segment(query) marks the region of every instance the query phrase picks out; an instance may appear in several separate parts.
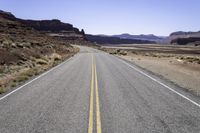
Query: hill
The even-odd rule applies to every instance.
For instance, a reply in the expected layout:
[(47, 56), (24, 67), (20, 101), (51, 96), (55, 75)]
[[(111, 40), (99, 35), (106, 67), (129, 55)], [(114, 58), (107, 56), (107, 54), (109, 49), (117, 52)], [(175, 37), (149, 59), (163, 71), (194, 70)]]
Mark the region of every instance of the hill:
[(186, 38), (177, 38), (172, 40), (171, 43), (172, 44), (185, 45), (193, 45), (197, 46), (200, 45), (200, 37), (190, 37)]
[(186, 37), (200, 37), (200, 31), (195, 32), (191, 32), (177, 31), (179, 32), (174, 32), (169, 35), (172, 36), (176, 36), (181, 38)]
[(12, 14), (8, 12), (5, 12), (0, 10), (0, 17), (11, 21), (19, 22), (29, 27), (31, 27), (35, 29), (36, 30), (40, 31), (55, 32), (63, 32), (65, 31), (70, 32), (74, 32), (78, 34), (82, 34), (79, 30), (78, 28), (73, 27), (73, 25), (72, 24), (64, 23), (59, 20), (55, 19), (51, 20), (26, 20), (17, 18)]
[(92, 41), (90, 42), (94, 42), (100, 44), (143, 44), (156, 43), (153, 41), (144, 40), (134, 39), (125, 39), (117, 37), (108, 36), (98, 35), (86, 35), (87, 40)]
[(187, 32), (179, 31), (177, 32), (171, 33), (169, 37), (170, 43), (172, 44), (185, 45), (189, 45), (187, 44), (192, 45), (196, 45), (194, 46), (200, 45), (200, 31), (196, 32)]
[(0, 93), (1, 93), (10, 88), (15, 86), (21, 82), (25, 81), (30, 77), (38, 74), (50, 68), (69, 57), (75, 54), (79, 50), (71, 46), (71, 44), (87, 44), (83, 32), (81, 32), (76, 28), (75, 28), (70, 24), (63, 23), (58, 20), (42, 20), (38, 21), (34, 20), (25, 20), (17, 18), (12, 14), (8, 12), (0, 11)]
[[(83, 41), (84, 41), (84, 36), (78, 29), (73, 27), (72, 25), (63, 23), (57, 20), (43, 20), (45, 21), (24, 20), (17, 18), (13, 15), (10, 13), (2, 11), (0, 11), (0, 50), (3, 51), (7, 51), (5, 52), (1, 52), (0, 54), (4, 53), (8, 56), (2, 55), (0, 55), (0, 64), (8, 63), (6, 64), (13, 63), (18, 61), (20, 61), (21, 55), (28, 59), (32, 56), (40, 56), (44, 55), (49, 54), (54, 51), (58, 52), (58, 53), (66, 51), (70, 52), (71, 47), (70, 44), (77, 43)], [(68, 39), (68, 38), (64, 41), (60, 39), (56, 39), (54, 36), (50, 36), (47, 34), (40, 31), (47, 31), (49, 28), (48, 32), (55, 32), (59, 33), (62, 31), (73, 33), (78, 35), (73, 38), (74, 39)], [(19, 48), (21, 52), (17, 53)], [(19, 58), (19, 60), (17, 59), (15, 60), (14, 58)], [(8, 58), (3, 58), (4, 56)], [(34, 53), (33, 55), (31, 54), (30, 53)], [(29, 51), (29, 55), (28, 52), (26, 51)]]

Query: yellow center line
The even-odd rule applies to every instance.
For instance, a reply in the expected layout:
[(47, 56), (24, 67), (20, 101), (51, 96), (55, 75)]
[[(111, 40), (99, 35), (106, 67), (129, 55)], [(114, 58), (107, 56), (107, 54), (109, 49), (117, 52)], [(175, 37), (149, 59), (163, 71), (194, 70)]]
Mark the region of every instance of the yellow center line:
[(92, 57), (92, 74), (91, 83), (90, 98), (90, 102), (89, 117), (89, 122), (88, 129), (88, 133), (93, 133), (93, 108), (94, 94), (94, 66), (93, 55)]
[(98, 90), (99, 92), (98, 86), (98, 82), (96, 68), (96, 61), (95, 63), (95, 81), (96, 87), (95, 85), (96, 89), (96, 121), (97, 133), (101, 133), (102, 132), (101, 127), (101, 121), (100, 108), (99, 98), (99, 94)]
[[(94, 107), (94, 90), (95, 92), (96, 104), (96, 129), (97, 133), (102, 133), (101, 126), (101, 121), (100, 108), (99, 93), (98, 83), (97, 74), (96, 67), (96, 63), (93, 56), (92, 57), (92, 74), (91, 83), (90, 98), (89, 116), (89, 122), (88, 129), (88, 133), (93, 133), (93, 125), (94, 117), (93, 119)], [(95, 86), (95, 90), (94, 89), (94, 84)]]

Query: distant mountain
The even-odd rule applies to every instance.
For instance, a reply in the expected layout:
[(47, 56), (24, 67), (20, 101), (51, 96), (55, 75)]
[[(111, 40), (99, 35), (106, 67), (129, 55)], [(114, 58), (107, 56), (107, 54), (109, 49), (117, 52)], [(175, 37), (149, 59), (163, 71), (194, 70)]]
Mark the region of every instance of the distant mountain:
[(194, 45), (200, 45), (200, 31), (195, 32), (191, 32), (177, 31), (179, 32), (174, 32), (172, 33), (168, 36), (156, 36), (152, 34), (146, 35), (143, 34), (139, 35), (124, 34), (114, 35), (106, 35), (102, 34), (96, 35), (86, 35), (86, 37), (89, 41), (96, 42), (102, 44), (140, 44), (156, 43), (159, 44), (168, 44), (187, 45), (187, 44)]
[(174, 36), (175, 38), (175, 36), (178, 37), (184, 38), (191, 37), (200, 37), (200, 31), (195, 32), (191, 32), (177, 31), (179, 32), (174, 32), (169, 35), (172, 37)]
[(194, 32), (189, 32), (177, 31), (179, 32), (174, 32), (169, 35), (170, 36), (166, 38), (162, 41), (165, 43), (168, 43), (181, 45), (185, 45), (190, 44), (199, 45), (200, 43), (199, 44), (200, 40), (200, 31)]
[(187, 38), (178, 38), (171, 41), (171, 44), (185, 45), (190, 45), (188, 44), (192, 45), (195, 45), (196, 46), (200, 45), (200, 37), (191, 37)]
[(100, 44), (150, 44), (155, 43), (157, 42), (145, 40), (135, 39), (126, 39), (117, 37), (102, 35), (91, 35), (87, 34), (86, 36), (87, 40), (92, 41), (90, 42), (94, 42)]
[(114, 35), (111, 37), (118, 37), (122, 39), (131, 39), (144, 40), (158, 42), (162, 40), (164, 38), (166, 37), (164, 37), (156, 36), (152, 34), (146, 35), (143, 34), (139, 35), (132, 35), (125, 33), (127, 34)]

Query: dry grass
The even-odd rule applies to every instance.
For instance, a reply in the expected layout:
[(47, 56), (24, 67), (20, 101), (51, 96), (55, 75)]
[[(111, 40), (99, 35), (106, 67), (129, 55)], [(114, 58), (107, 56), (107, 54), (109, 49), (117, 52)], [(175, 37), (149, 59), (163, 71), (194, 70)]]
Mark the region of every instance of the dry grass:
[(184, 61), (184, 62), (195, 63), (200, 64), (200, 57), (194, 56), (180, 56), (182, 57), (178, 57), (176, 58)]
[[(28, 61), (23, 61), (23, 63), (18, 64), (14, 64), (6, 67), (1, 66), (0, 69), (3, 76), (0, 77), (0, 94), (5, 93), (8, 89), (17, 87), (19, 85), (23, 83), (29, 79), (34, 76), (36, 76), (48, 69), (58, 64), (65, 59), (71, 57), (75, 52), (72, 54), (65, 54), (61, 55), (57, 53), (54, 53), (48, 56), (41, 56), (37, 58), (33, 57)], [(9, 71), (5, 71), (5, 68), (8, 69), (9, 69)], [(77, 53), (80, 50), (76, 50)]]
[(48, 63), (46, 60), (42, 59), (36, 59), (36, 63), (40, 65), (47, 65)]
[(28, 75), (26, 76), (31, 77), (39, 74), (40, 72), (40, 68), (36, 67), (31, 69), (27, 71), (26, 71), (25, 75)]
[(111, 54), (116, 55), (124, 55), (124, 56), (128, 54), (127, 51), (118, 49), (114, 50), (113, 49), (107, 50), (104, 49), (104, 51), (105, 51)]
[(13, 88), (17, 86), (17, 84), (13, 82), (12, 84), (11, 82), (11, 87)]
[(26, 75), (21, 75), (17, 77), (14, 79), (14, 82), (18, 83), (28, 80), (30, 78)]
[(58, 53), (53, 53), (51, 56), (51, 57), (54, 61), (58, 61), (62, 60), (62, 59), (61, 55), (57, 54)]

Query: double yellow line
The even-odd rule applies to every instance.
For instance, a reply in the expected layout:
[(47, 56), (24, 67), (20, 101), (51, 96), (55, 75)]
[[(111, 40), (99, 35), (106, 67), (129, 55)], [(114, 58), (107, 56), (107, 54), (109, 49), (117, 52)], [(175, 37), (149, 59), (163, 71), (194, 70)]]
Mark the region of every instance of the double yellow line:
[[(93, 128), (94, 122), (93, 124), (94, 119), (94, 115), (93, 117), (94, 111), (94, 91), (95, 91), (96, 107), (96, 129), (97, 133), (102, 133), (101, 126), (101, 119), (100, 110), (99, 95), (98, 82), (96, 68), (96, 63), (94, 58), (92, 55), (92, 76), (91, 83), (90, 98), (90, 105), (89, 114), (89, 118), (88, 133), (93, 133)], [(94, 89), (95, 86), (95, 90)]]

